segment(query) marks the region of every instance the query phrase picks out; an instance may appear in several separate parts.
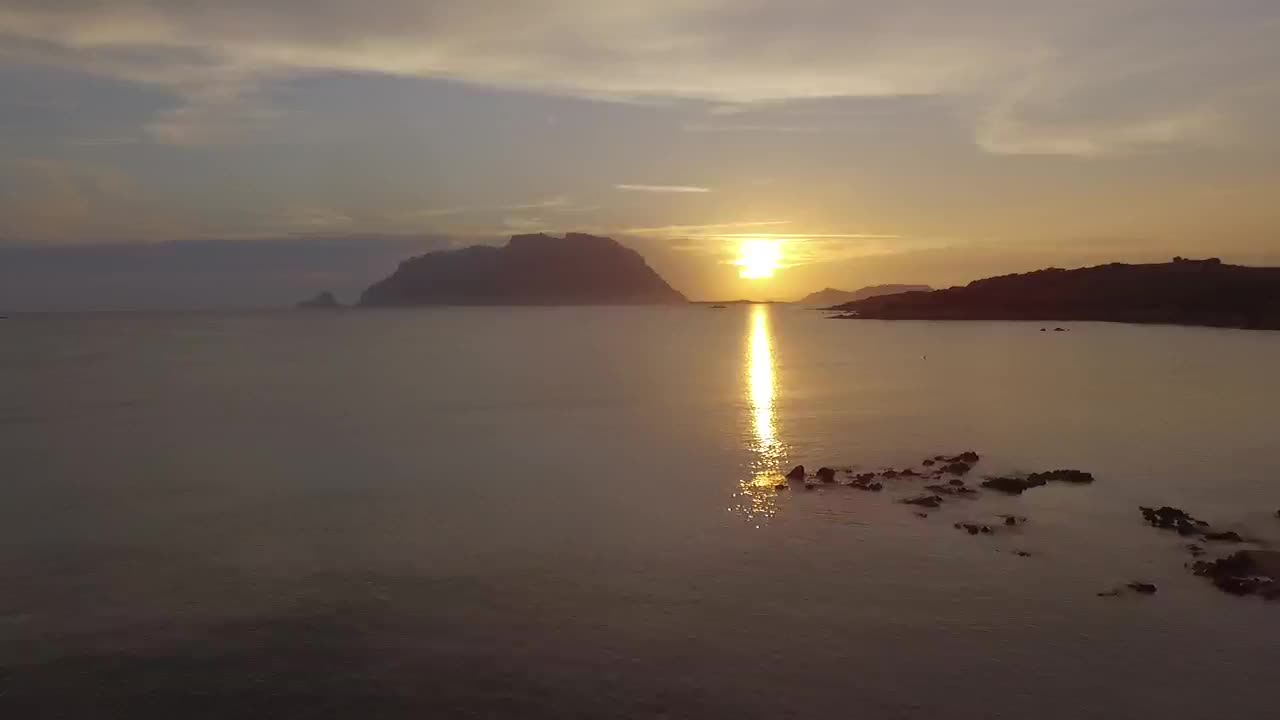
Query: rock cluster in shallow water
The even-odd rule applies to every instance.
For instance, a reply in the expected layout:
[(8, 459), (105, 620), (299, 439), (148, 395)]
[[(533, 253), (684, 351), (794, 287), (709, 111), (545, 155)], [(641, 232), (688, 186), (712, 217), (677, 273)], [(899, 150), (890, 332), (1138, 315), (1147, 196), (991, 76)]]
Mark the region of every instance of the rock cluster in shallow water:
[[(922, 461), (921, 467), (858, 472), (846, 466), (823, 466), (814, 473), (808, 474), (804, 465), (796, 465), (775, 488), (782, 492), (799, 483), (810, 492), (829, 485), (871, 492), (882, 492), (890, 484), (916, 488), (915, 493), (900, 497), (897, 502), (915, 507), (915, 516), (926, 519), (932, 516), (924, 510), (936, 510), (952, 499), (976, 500), (985, 495), (979, 489), (969, 486), (964, 478), (982, 459), (974, 450), (953, 455), (937, 455)], [(1248, 549), (1214, 560), (1197, 560), (1189, 566), (1197, 575), (1208, 578), (1221, 590), (1236, 595), (1257, 595), (1280, 600), (1280, 552)], [(1172, 506), (1144, 507), (1139, 508), (1145, 522), (1159, 529), (1172, 531), (1198, 541), (1183, 546), (1194, 559), (1203, 557), (1209, 553), (1201, 543), (1257, 543), (1234, 530), (1219, 529), (1181, 509)], [(981, 488), (1008, 495), (1018, 496), (1031, 489), (1054, 483), (1085, 485), (1095, 483), (1094, 474), (1076, 469), (1057, 469), (1026, 474), (987, 476), (980, 483)], [(1019, 532), (1019, 527), (1028, 521), (1023, 515), (996, 515), (1002, 522), (963, 521), (954, 523), (954, 527), (971, 535), (984, 536)], [(1154, 595), (1157, 586), (1143, 581), (1133, 581), (1097, 595), (1101, 596)], [(1031, 553), (1016, 549), (1017, 556), (1029, 557)], [(923, 485), (906, 484), (912, 480), (925, 480)]]

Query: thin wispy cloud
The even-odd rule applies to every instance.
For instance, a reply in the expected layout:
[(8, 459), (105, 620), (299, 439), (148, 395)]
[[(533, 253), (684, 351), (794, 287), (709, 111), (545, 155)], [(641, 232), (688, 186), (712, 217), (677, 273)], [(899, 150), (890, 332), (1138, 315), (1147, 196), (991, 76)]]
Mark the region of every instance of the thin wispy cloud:
[(667, 225), (663, 226), (630, 228), (622, 231), (628, 234), (635, 235), (651, 235), (662, 236), (685, 235), (704, 235), (727, 229), (742, 228), (754, 228), (780, 226), (791, 224), (789, 220), (774, 220), (772, 221), (747, 221), (705, 224)]
[(813, 126), (788, 125), (748, 124), (730, 124), (700, 123), (683, 126), (683, 130), (687, 132), (726, 133), (739, 132), (762, 133), (811, 133), (822, 132), (824, 128)]
[(708, 193), (712, 192), (711, 188), (696, 186), (671, 185), (627, 184), (618, 184), (613, 187), (618, 191), (633, 192), (656, 193), (674, 193), (678, 194), (689, 193)]

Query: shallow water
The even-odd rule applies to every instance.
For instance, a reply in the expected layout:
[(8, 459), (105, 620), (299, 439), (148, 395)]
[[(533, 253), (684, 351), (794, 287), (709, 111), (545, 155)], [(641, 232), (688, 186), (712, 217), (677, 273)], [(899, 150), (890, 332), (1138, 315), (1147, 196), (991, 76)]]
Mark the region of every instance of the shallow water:
[[(1216, 523), (1280, 544), (1280, 443), (1275, 439), (1280, 333), (1088, 324), (1049, 334), (1028, 323), (831, 322), (808, 310), (760, 306), (727, 308), (456, 309), (322, 313), (23, 315), (0, 324), (0, 713), (6, 717), (628, 717), (1141, 718), (1273, 711), (1280, 654), (1280, 604), (1226, 596), (1184, 570), (1183, 539), (1143, 526), (1137, 504), (1175, 504)], [(837, 487), (776, 492), (771, 487), (791, 464), (898, 467), (969, 448), (983, 453), (980, 474), (1076, 466), (1099, 477), (1093, 486), (1050, 485), (1019, 496), (950, 501), (925, 520), (898, 502), (923, 483), (893, 480), (881, 495)], [(956, 520), (992, 521), (999, 512), (1029, 516), (1025, 527), (986, 538), (955, 531)], [(1157, 596), (1100, 598), (1095, 593), (1135, 579), (1159, 584)]]

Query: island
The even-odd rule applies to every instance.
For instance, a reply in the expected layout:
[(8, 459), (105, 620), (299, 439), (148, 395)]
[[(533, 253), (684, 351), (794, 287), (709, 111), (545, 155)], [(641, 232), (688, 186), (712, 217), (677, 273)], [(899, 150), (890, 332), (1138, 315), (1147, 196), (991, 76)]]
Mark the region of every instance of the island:
[(1069, 270), (1055, 268), (978, 280), (957, 288), (882, 296), (841, 304), (831, 309), (842, 311), (841, 319), (1091, 321), (1176, 324), (1251, 329), (1280, 329), (1280, 268), (1229, 265), (1216, 258), (1192, 260), (1179, 257), (1168, 263), (1142, 264), (1112, 264)]
[(626, 305), (684, 303), (688, 301), (649, 266), (640, 254), (610, 238), (571, 232), (563, 237), (540, 234), (515, 235), (503, 246), (473, 246), (461, 249), (432, 252), (402, 262), (392, 275), (370, 286), (361, 296), (359, 305), (369, 307), (440, 305)]
[(342, 307), (332, 292), (324, 291), (311, 298), (298, 302), (296, 307), (300, 309), (338, 309)]
[(910, 292), (931, 291), (933, 287), (925, 285), (885, 284), (865, 287), (855, 291), (848, 291), (828, 287), (820, 291), (812, 293), (799, 300), (797, 304), (812, 307), (829, 307), (873, 297)]

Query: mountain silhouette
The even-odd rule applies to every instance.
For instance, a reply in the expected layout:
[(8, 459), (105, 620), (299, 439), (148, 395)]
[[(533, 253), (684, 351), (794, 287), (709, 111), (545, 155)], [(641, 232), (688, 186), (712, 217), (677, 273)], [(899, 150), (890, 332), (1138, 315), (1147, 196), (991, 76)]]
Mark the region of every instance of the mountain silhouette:
[(404, 261), (392, 275), (368, 288), (360, 298), (362, 306), (458, 305), (588, 305), (684, 303), (686, 298), (649, 267), (641, 255), (609, 238), (571, 232), (562, 238), (543, 234), (514, 235), (505, 246), (474, 246), (463, 249), (433, 252)]
[(920, 291), (931, 291), (931, 287), (927, 285), (886, 284), (864, 287), (855, 291), (846, 291), (828, 287), (820, 291), (809, 294), (800, 300), (797, 304), (818, 307), (827, 307), (883, 295)]
[(870, 298), (837, 306), (851, 319), (1102, 321), (1196, 325), (1256, 329), (1280, 329), (1280, 268), (1227, 265), (1217, 259), (1195, 260), (1176, 258), (1170, 264), (1113, 264), (1070, 270), (1054, 268), (975, 281), (966, 286), (928, 292), (918, 292)]

